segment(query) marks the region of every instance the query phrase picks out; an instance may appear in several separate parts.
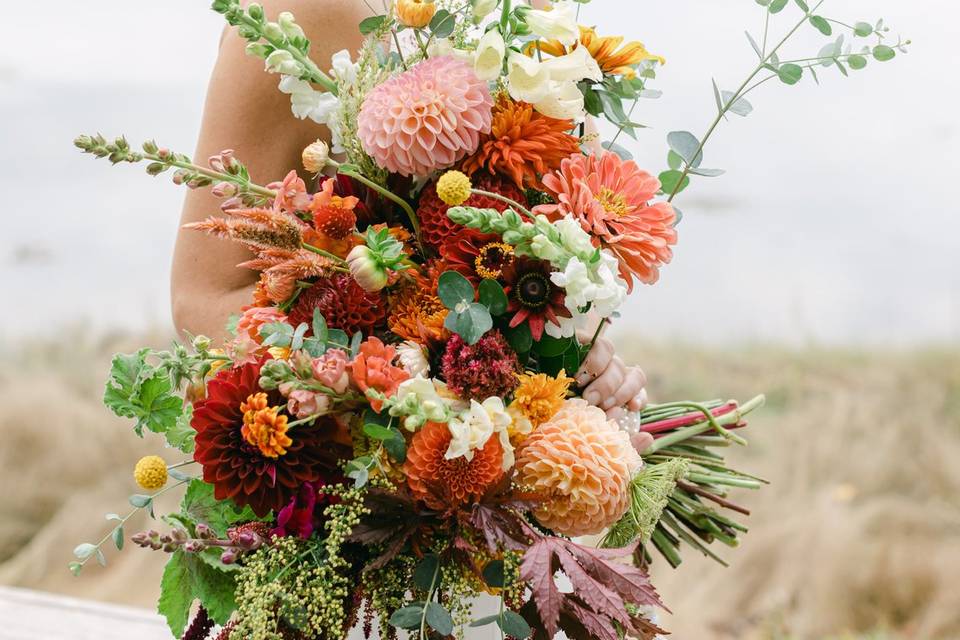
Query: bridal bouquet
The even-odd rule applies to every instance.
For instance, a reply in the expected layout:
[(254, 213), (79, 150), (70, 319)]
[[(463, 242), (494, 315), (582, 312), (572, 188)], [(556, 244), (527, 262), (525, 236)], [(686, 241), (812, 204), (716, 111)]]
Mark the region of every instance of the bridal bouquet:
[[(104, 545), (123, 547), (127, 520), (167, 491), (184, 488), (180, 511), (160, 516), (161, 526), (132, 535), (133, 543), (169, 554), (158, 604), (174, 635), (197, 639), (344, 638), (351, 628), (394, 638), (399, 628), (423, 637), (463, 635), (465, 627), (492, 625), (513, 638), (650, 638), (662, 632), (652, 620), (653, 608), (663, 606), (645, 570), (656, 551), (676, 567), (681, 543), (714, 557), (713, 541), (735, 546), (744, 528), (728, 512), (749, 513), (726, 497), (730, 487), (758, 488), (762, 480), (729, 468), (715, 449), (743, 441), (735, 432), (763, 397), (743, 403), (717, 401), (660, 403), (617, 423), (579, 397), (575, 375), (596, 338), (637, 283), (653, 284), (676, 243), (679, 213), (671, 202), (693, 177), (720, 175), (701, 166), (704, 143), (686, 131), (669, 134), (669, 168), (656, 176), (642, 170), (616, 141), (641, 127), (630, 116), (640, 99), (659, 95), (650, 86), (664, 60), (643, 47), (578, 24), (580, 4), (559, 1), (546, 11), (504, 0), (400, 0), (358, 25), (367, 40), (356, 56), (340, 51), (326, 73), (309, 56), (310, 44), (290, 13), (269, 19), (258, 5), (216, 0), (212, 7), (236, 27), (291, 99), (293, 114), (327, 126), (333, 137), (303, 150), (303, 169), (319, 179), (308, 185), (293, 169), (279, 182), (257, 185), (231, 150), (202, 165), (149, 141), (135, 150), (125, 140), (81, 135), (76, 146), (113, 162), (146, 162), (151, 176), (170, 170), (176, 183), (209, 188), (224, 201), (219, 214), (189, 227), (246, 246), (259, 279), (249, 303), (231, 320), (225, 345), (197, 335), (167, 351), (142, 350), (115, 358), (103, 401), (113, 412), (136, 421), (134, 431), (162, 433), (171, 450), (137, 462), (133, 477), (147, 493), (130, 496), (131, 513), (107, 515), (115, 525), (102, 541), (76, 547), (75, 574), (92, 558), (105, 564)], [(883, 24), (850, 25), (855, 37), (878, 39), (874, 47), (845, 49), (842, 35), (806, 62), (780, 59), (783, 42), (769, 48), (766, 30), (787, 2), (758, 0), (767, 16), (757, 68), (735, 93), (715, 89), (718, 119), (751, 111), (744, 94), (771, 77), (792, 85), (815, 66), (857, 69), (904, 49), (885, 45)], [(827, 35), (838, 25), (797, 0), (802, 20)], [(491, 615), (476, 617), (470, 607), (480, 593), (500, 601)], [(617, 132), (605, 143), (587, 116), (607, 118)], [(653, 445), (638, 453), (630, 438), (641, 430), (654, 436)]]

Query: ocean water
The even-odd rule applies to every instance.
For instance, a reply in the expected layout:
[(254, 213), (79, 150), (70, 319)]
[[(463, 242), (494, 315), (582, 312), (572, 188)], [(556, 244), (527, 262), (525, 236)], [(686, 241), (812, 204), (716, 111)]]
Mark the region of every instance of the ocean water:
[[(954, 70), (958, 57), (951, 26), (960, 16), (958, 5), (939, 2), (833, 0), (824, 14), (853, 21), (881, 16), (915, 42), (909, 54), (843, 78), (833, 69), (821, 70), (819, 87), (807, 79), (792, 88), (773, 80), (750, 96), (755, 112), (723, 123), (706, 149), (704, 165), (727, 170), (721, 178), (700, 178), (675, 201), (684, 214), (674, 261), (663, 268), (660, 283), (636, 289), (615, 329), (647, 337), (713, 343), (762, 341), (897, 346), (960, 340), (960, 210), (955, 193), (960, 168), (957, 111), (960, 83)], [(11, 341), (85, 323), (99, 330), (168, 326), (168, 270), (183, 192), (165, 177), (149, 178), (139, 166), (117, 166), (80, 155), (70, 144), (77, 133), (126, 134), (132, 142), (152, 137), (166, 146), (189, 153), (193, 150), (207, 77), (216, 53), (221, 18), (196, 1), (179, 0), (153, 5), (106, 0), (91, 5), (59, 1), (4, 8), (11, 20), (0, 60), (0, 188), (7, 195), (0, 238), (0, 268), (7, 302), (0, 326), (0, 338)], [(754, 1), (740, 0), (717, 3), (692, 0), (658, 3), (597, 0), (583, 7), (583, 23), (596, 24), (601, 33), (627, 33), (668, 59), (656, 84), (664, 97), (640, 103), (633, 118), (650, 126), (634, 141), (620, 137), (644, 167), (655, 173), (665, 168), (666, 132), (683, 128), (701, 135), (714, 114), (711, 77), (727, 90), (741, 81), (755, 59), (742, 31), (760, 29), (763, 17)], [(793, 49), (797, 58), (815, 54), (823, 40), (812, 28), (804, 28)], [(774, 23), (779, 31), (797, 14), (791, 7)]]

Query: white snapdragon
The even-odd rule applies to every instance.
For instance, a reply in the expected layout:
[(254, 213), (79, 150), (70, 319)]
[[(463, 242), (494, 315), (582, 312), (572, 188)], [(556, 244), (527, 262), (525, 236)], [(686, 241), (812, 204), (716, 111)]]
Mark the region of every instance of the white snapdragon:
[[(288, 51), (278, 50), (267, 56), (266, 62), (268, 70), (282, 74), (278, 89), (291, 96), (291, 109), (294, 115), (300, 119), (308, 118), (317, 123), (327, 126), (331, 133), (332, 151), (341, 154), (344, 150), (342, 143), (342, 126), (340, 122), (340, 100), (333, 93), (318, 91), (308, 82), (298, 78), (303, 69)], [(351, 60), (349, 51), (341, 50), (333, 55), (330, 75), (343, 86), (353, 83), (356, 79), (358, 65)]]
[(476, 450), (483, 448), (491, 437), (499, 437), (503, 451), (503, 469), (507, 470), (514, 465), (514, 453), (509, 437), (509, 428), (514, 421), (507, 410), (502, 399), (498, 397), (489, 397), (481, 403), (471, 399), (470, 408), (449, 422), (448, 426), (452, 439), (445, 455), (445, 459), (455, 459), (461, 457), (472, 460)]
[(564, 46), (571, 46), (579, 40), (580, 33), (576, 18), (577, 8), (574, 2), (565, 0), (553, 3), (550, 10), (530, 10), (525, 13), (525, 22), (534, 34), (545, 38), (559, 40)]
[(482, 36), (479, 41), (474, 56), (474, 69), (478, 78), (487, 81), (495, 80), (500, 76), (506, 51), (505, 43), (502, 36), (498, 30), (492, 29)]
[(548, 68), (538, 61), (521, 53), (511, 52), (508, 62), (508, 69), (507, 82), (509, 94), (513, 99), (534, 104), (546, 99), (551, 89), (551, 82)]
[(328, 124), (339, 106), (339, 100), (331, 93), (318, 91), (308, 82), (291, 75), (283, 75), (279, 83), (279, 90), (291, 96), (291, 108), (294, 115), (300, 119), (308, 118), (319, 124)]
[(472, 6), (474, 18), (479, 21), (481, 20), (491, 13), (497, 6), (499, 0), (472, 0)]
[(533, 104), (537, 111), (552, 118), (578, 120), (584, 116), (584, 98), (576, 82), (585, 79), (600, 81), (604, 76), (598, 64), (584, 46), (575, 48), (571, 53), (541, 61), (517, 52), (511, 53), (508, 62), (508, 73), (507, 78), (508, 90), (512, 98)]
[(403, 417), (403, 423), (405, 428), (410, 431), (414, 431), (427, 422), (447, 422), (453, 413), (454, 409), (447, 400), (443, 397), (438, 389), (434, 380), (421, 376), (417, 376), (404, 381), (400, 384), (395, 395), (390, 398), (388, 413), (395, 417)]
[(303, 72), (303, 68), (302, 64), (295, 60), (292, 54), (288, 51), (281, 49), (276, 49), (265, 58), (265, 69), (270, 72), (293, 76), (300, 76)]
[(589, 264), (576, 257), (571, 258), (564, 269), (551, 274), (551, 281), (565, 290), (565, 306), (575, 315), (589, 305), (594, 312), (602, 318), (609, 317), (620, 307), (627, 295), (627, 287), (625, 281), (618, 275), (616, 258), (601, 250), (599, 261)]
[(299, 38), (304, 38), (305, 34), (300, 26), (296, 24), (295, 19), (293, 14), (287, 11), (279, 13), (277, 22), (284, 36), (290, 39)]
[(347, 85), (355, 83), (357, 76), (359, 64), (352, 61), (350, 53), (347, 49), (339, 51), (332, 56), (332, 67), (329, 74), (342, 83)]

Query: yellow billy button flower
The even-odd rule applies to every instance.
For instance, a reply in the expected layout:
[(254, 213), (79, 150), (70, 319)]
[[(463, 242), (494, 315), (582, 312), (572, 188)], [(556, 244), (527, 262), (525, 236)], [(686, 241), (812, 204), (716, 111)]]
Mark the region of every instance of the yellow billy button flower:
[(424, 28), (429, 24), (436, 11), (436, 6), (433, 0), (396, 0), (395, 5), (395, 11), (398, 19), (403, 25), (413, 28)]
[(472, 184), (468, 176), (459, 171), (451, 170), (443, 174), (437, 182), (436, 189), (438, 197), (446, 204), (450, 206), (458, 206), (463, 204), (471, 195)]
[(165, 485), (167, 481), (168, 475), (166, 463), (161, 457), (154, 455), (142, 457), (137, 463), (134, 470), (134, 478), (138, 485), (146, 490), (155, 490), (159, 489)]

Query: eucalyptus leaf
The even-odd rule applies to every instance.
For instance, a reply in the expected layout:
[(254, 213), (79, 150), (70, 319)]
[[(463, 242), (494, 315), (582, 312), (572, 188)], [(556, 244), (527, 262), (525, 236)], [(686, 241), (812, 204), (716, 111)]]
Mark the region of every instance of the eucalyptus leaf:
[(873, 26), (867, 22), (859, 21), (854, 24), (854, 34), (859, 37), (869, 37), (874, 31)]
[(696, 168), (691, 168), (689, 171), (690, 174), (707, 177), (716, 177), (724, 174), (726, 170), (718, 169)]
[(499, 624), (502, 630), (505, 634), (521, 640), (528, 637), (532, 632), (531, 628), (521, 615), (509, 609), (504, 609), (501, 616)]
[(768, 9), (771, 14), (775, 14), (781, 12), (786, 6), (789, 0), (772, 0), (768, 8)]
[(872, 49), (873, 57), (878, 61), (888, 61), (894, 58), (896, 54), (894, 49), (886, 45), (877, 45)]
[(790, 85), (794, 85), (802, 78), (803, 68), (798, 65), (792, 63), (788, 63), (781, 66), (778, 70), (778, 78), (784, 83)]
[(445, 271), (438, 279), (438, 295), (442, 302), (448, 309), (455, 310), (457, 306), (463, 303), (473, 303), (475, 294), (473, 286), (463, 275), (455, 271)]
[(698, 166), (703, 156), (699, 140), (691, 133), (687, 131), (673, 131), (667, 134), (668, 146), (682, 158), (688, 164), (692, 166)]
[(601, 144), (603, 148), (616, 154), (623, 160), (633, 160), (634, 158), (633, 154), (623, 146), (611, 141), (606, 141)]
[(824, 35), (828, 36), (832, 35), (832, 28), (829, 22), (821, 16), (814, 15), (809, 17), (810, 24), (812, 25)]
[(867, 65), (867, 60), (864, 56), (857, 54), (853, 54), (848, 57), (847, 61), (851, 69), (858, 70), (865, 68)]
[(438, 38), (446, 38), (452, 34), (456, 25), (456, 19), (447, 9), (438, 9), (431, 20), (429, 24), (430, 29), (433, 35)]
[(427, 554), (417, 565), (414, 571), (413, 578), (414, 584), (420, 589), (427, 592), (434, 584), (434, 578), (437, 573), (440, 562), (439, 556), (435, 554)]
[(665, 193), (669, 194), (674, 192), (678, 193), (684, 190), (689, 185), (690, 177), (684, 175), (681, 183), (682, 172), (678, 170), (671, 170), (660, 173), (658, 177), (661, 183), (661, 190)]
[(480, 282), (478, 289), (479, 302), (486, 307), (492, 316), (499, 316), (506, 312), (508, 304), (508, 300), (503, 288), (496, 280), (490, 279), (485, 279)]
[(732, 102), (730, 102), (735, 96), (734, 92), (728, 91), (723, 91), (721, 92), (723, 103), (725, 105), (729, 104), (728, 111), (740, 116), (744, 117), (748, 115), (752, 112), (753, 108), (752, 104), (745, 98), (741, 97)]
[(386, 15), (379, 15), (366, 18), (360, 22), (359, 27), (360, 33), (363, 35), (367, 35), (377, 30), (383, 23), (387, 17)]
[(405, 629), (415, 629), (419, 628), (424, 612), (422, 605), (411, 605), (396, 610), (391, 616), (389, 620), (389, 624), (395, 627)]
[(436, 602), (428, 602), (426, 606), (426, 620), (430, 627), (439, 633), (443, 636), (447, 636), (453, 633), (454, 626), (452, 617), (448, 610), (440, 604)]
[(363, 431), (366, 436), (372, 439), (382, 441), (392, 439), (395, 435), (395, 431), (387, 427), (372, 423), (368, 423), (363, 425)]

